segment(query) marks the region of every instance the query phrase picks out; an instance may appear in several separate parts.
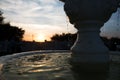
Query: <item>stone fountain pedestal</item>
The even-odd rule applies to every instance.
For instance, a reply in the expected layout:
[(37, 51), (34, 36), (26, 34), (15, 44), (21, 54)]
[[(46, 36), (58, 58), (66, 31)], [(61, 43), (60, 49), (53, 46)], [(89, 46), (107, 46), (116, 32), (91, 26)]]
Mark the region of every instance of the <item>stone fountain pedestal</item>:
[(69, 18), (71, 24), (73, 24), (78, 30), (78, 35), (77, 39), (75, 43), (71, 49), (72, 53), (72, 59), (71, 61), (74, 68), (75, 65), (76, 69), (77, 70), (81, 70), (91, 72), (107, 71), (109, 68), (109, 61), (110, 63), (109, 55), (109, 51), (108, 49), (101, 40), (99, 35), (100, 31), (100, 29), (104, 24), (107, 20), (108, 21), (112, 14), (112, 13), (116, 12), (117, 8), (119, 4), (119, 0), (90, 0), (92, 1), (86, 0), (59, 0), (62, 1), (65, 3), (64, 8), (65, 12)]
[(100, 23), (86, 23), (81, 25), (79, 24), (75, 25), (78, 27), (79, 27), (78, 33), (78, 37), (75, 43), (71, 49), (72, 51), (72, 59), (71, 61), (74, 67), (79, 67), (79, 71), (80, 70), (91, 72), (105, 71), (108, 70), (109, 62), (110, 62), (109, 55), (109, 51), (107, 47), (105, 46), (104, 45), (104, 44), (100, 38), (99, 35), (100, 31), (99, 30), (102, 24)]

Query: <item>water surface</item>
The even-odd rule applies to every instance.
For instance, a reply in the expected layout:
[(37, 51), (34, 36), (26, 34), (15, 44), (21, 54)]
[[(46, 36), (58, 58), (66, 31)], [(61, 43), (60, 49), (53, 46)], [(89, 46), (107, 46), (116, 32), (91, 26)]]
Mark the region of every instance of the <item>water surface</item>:
[[(70, 62), (71, 57), (71, 53), (69, 52), (55, 52), (51, 53), (43, 52), (44, 53), (38, 52), (32, 52), (32, 54), (26, 55), (25, 54), (27, 53), (24, 53), (18, 56), (18, 55), (11, 56), (5, 57), (1, 57), (0, 60), (0, 67), (1, 78), (0, 80), (120, 80), (120, 65), (119, 61), (111, 61), (110, 65), (110, 69), (108, 73), (92, 73), (76, 72), (71, 69), (72, 67), (73, 66), (69, 64)], [(111, 56), (112, 58), (116, 58), (115, 56)]]

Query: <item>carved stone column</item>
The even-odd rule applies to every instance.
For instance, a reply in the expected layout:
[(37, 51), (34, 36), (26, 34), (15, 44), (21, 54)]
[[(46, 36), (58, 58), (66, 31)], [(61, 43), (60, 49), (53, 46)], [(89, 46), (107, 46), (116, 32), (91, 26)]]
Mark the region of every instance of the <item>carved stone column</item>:
[(63, 1), (65, 3), (64, 8), (65, 11), (68, 17), (69, 17), (70, 23), (74, 25), (78, 30), (78, 36), (76, 41), (72, 48), (71, 47), (72, 53), (72, 62), (74, 65), (75, 66), (80, 68), (78, 69), (89, 71), (102, 71), (106, 70), (107, 65), (108, 67), (109, 61), (109, 53), (108, 49), (101, 40), (99, 36), (100, 30), (100, 26), (101, 28), (108, 19), (109, 19), (112, 14), (112, 13), (116, 11), (118, 6), (118, 2), (115, 0), (60, 0)]

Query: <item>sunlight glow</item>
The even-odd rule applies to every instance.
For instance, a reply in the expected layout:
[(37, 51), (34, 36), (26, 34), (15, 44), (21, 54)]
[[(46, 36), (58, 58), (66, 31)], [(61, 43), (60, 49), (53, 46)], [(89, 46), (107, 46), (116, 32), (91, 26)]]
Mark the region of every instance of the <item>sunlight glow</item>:
[(46, 39), (45, 35), (41, 34), (40, 34), (35, 37), (35, 41), (40, 42), (44, 42)]

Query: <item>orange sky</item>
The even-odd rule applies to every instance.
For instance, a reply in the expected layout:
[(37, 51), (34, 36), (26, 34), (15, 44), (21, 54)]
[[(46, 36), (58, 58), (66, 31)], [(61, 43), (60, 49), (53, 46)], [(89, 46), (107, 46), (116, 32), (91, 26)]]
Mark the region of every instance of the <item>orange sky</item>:
[(38, 42), (44, 42), (45, 40), (50, 41), (50, 39), (53, 35), (57, 33), (58, 34), (66, 33), (70, 32), (75, 33), (76, 29), (72, 26), (74, 25), (72, 25), (69, 23), (68, 22), (69, 26), (70, 27), (71, 27), (70, 31), (67, 26), (63, 27), (61, 27), (58, 25), (59, 26), (55, 25), (47, 25), (33, 24), (29, 24), (17, 23), (11, 22), (11, 25), (15, 26), (19, 26), (21, 28), (25, 30), (25, 32), (23, 40), (28, 41), (33, 41), (34, 40)]
[(37, 42), (44, 42), (45, 40), (50, 41), (50, 37), (53, 35), (49, 36), (42, 33), (37, 34), (36, 35), (34, 34), (25, 34), (23, 40), (28, 41), (33, 41), (33, 40)]

